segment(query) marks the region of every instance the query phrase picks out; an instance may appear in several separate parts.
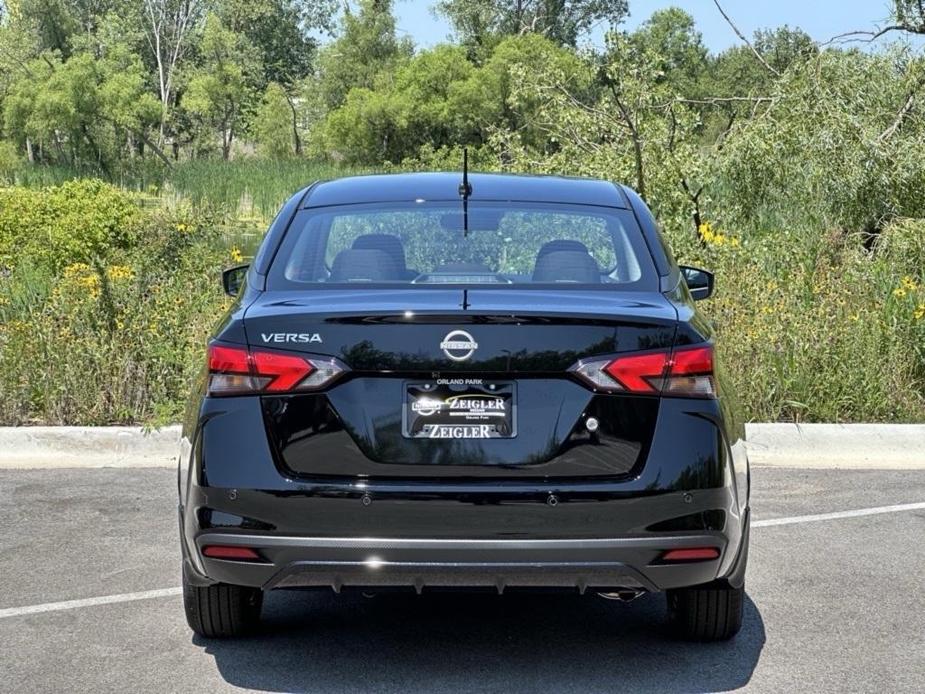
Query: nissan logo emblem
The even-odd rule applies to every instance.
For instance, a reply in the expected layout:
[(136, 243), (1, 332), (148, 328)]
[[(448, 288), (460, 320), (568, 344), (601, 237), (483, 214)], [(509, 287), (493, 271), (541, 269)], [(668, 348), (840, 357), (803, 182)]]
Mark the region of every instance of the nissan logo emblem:
[(468, 332), (461, 330), (454, 330), (447, 334), (443, 341), (440, 343), (440, 347), (448, 358), (454, 361), (464, 361), (470, 358), (474, 352), (479, 347), (477, 343), (474, 339)]

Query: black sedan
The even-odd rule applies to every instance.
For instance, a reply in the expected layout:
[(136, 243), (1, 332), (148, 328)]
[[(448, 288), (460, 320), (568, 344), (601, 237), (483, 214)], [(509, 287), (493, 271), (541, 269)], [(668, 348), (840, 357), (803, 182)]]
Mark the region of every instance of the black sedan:
[(749, 521), (749, 472), (734, 390), (724, 378), (711, 324), (693, 304), (714, 290), (710, 272), (677, 266), (642, 199), (626, 187), (595, 179), (444, 173), (355, 177), (313, 184), (292, 197), (273, 222), (251, 265), (225, 271), (225, 289), (238, 298), (213, 333), (185, 423), (179, 467), (179, 500), (185, 607), (191, 629), (206, 637), (239, 635), (257, 625), (264, 591), (290, 588), (377, 591), (554, 589), (627, 601), (646, 592), (666, 592), (669, 619), (681, 635), (698, 640), (728, 639), (741, 628)]

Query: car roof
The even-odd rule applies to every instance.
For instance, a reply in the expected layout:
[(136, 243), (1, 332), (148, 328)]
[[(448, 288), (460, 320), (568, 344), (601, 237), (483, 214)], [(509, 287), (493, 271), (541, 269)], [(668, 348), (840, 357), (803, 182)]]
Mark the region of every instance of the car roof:
[[(434, 201), (460, 200), (459, 189), (462, 179), (461, 172), (440, 172), (436, 173), (411, 173), (353, 176), (320, 182), (309, 188), (301, 206), (308, 208), (336, 205), (423, 200)], [(470, 173), (468, 178), (472, 191), (469, 199), (473, 201), (506, 201), (593, 205), (620, 208), (628, 208), (628, 202), (620, 187), (610, 182), (596, 179), (558, 176)]]

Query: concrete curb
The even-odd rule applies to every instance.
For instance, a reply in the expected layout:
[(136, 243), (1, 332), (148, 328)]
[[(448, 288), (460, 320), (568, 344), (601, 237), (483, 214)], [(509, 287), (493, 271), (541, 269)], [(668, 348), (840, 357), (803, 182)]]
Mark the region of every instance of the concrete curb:
[(180, 426), (171, 426), (146, 433), (139, 427), (92, 427), (39, 426), (35, 427), (0, 427), (0, 469), (35, 468), (83, 468), (122, 467), (129, 468), (174, 466), (177, 460)]
[[(749, 457), (752, 464), (762, 466), (813, 468), (898, 469), (925, 469), (925, 424), (759, 424), (747, 425)], [(176, 464), (180, 426), (171, 426), (147, 433), (136, 427), (0, 427), (0, 469), (55, 468), (148, 467), (170, 467)]]
[(799, 424), (764, 423), (747, 425), (749, 461), (756, 465), (815, 468), (895, 469), (925, 469), (925, 424)]

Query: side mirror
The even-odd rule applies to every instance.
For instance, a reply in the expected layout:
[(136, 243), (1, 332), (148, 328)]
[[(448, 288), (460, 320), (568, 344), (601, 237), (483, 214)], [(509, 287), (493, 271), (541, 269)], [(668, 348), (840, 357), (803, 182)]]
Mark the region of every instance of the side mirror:
[(236, 297), (243, 286), (249, 266), (248, 264), (243, 264), (223, 270), (222, 275), (222, 281), (224, 292), (231, 297)]
[(713, 273), (702, 269), (686, 266), (681, 266), (680, 269), (690, 292), (693, 300), (697, 301), (709, 298), (714, 293), (715, 279)]

